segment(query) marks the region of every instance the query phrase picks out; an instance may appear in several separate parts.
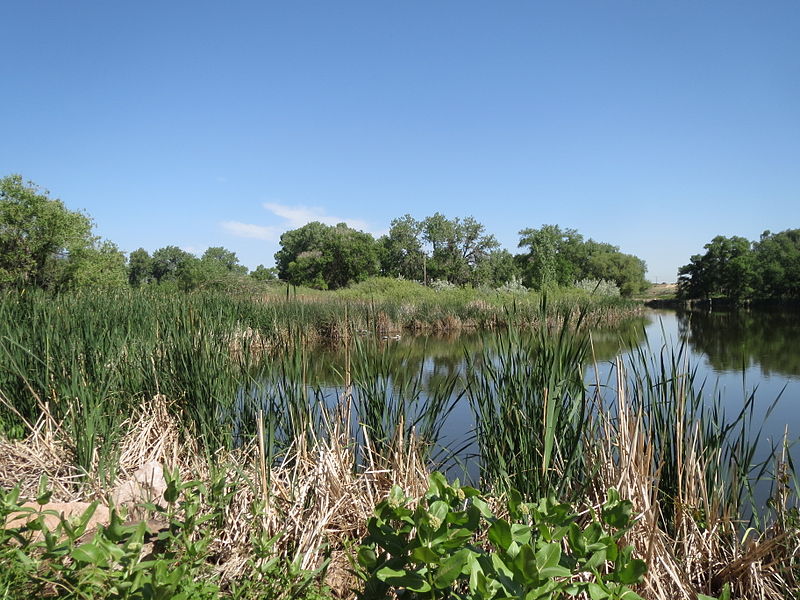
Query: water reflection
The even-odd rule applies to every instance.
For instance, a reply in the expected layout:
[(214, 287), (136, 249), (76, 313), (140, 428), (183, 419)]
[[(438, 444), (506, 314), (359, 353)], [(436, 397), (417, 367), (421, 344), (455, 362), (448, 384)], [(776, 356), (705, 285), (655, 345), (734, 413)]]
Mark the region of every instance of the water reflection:
[(679, 330), (696, 353), (706, 355), (709, 364), (717, 373), (739, 371), (753, 367), (759, 367), (763, 376), (774, 374), (800, 378), (800, 347), (797, 342), (800, 337), (800, 310), (782, 308), (772, 310), (754, 309), (702, 311), (698, 310), (677, 313)]
[[(437, 385), (454, 377), (462, 378), (466, 365), (466, 358), (479, 367), (483, 357), (495, 354), (494, 350), (503, 342), (502, 333), (454, 332), (452, 333), (402, 336), (398, 339), (385, 339), (363, 336), (347, 347), (340, 345), (335, 347), (317, 348), (308, 351), (307, 382), (312, 385), (335, 387), (343, 385), (348, 353), (351, 369), (360, 361), (369, 362), (375, 354), (380, 354), (382, 360), (389, 362), (392, 376), (398, 381), (409, 381), (421, 377), (423, 389), (435, 389)], [(599, 361), (611, 360), (622, 351), (635, 347), (644, 341), (647, 317), (629, 319), (614, 327), (594, 328), (591, 333), (595, 357)]]

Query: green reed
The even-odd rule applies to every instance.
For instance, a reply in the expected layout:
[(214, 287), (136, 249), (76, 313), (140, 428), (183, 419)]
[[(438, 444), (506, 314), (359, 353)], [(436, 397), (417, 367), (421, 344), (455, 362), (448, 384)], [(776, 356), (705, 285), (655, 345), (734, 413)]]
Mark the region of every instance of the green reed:
[[(484, 353), (478, 361), (470, 360), (468, 376), (468, 394), (475, 416), (482, 477), (487, 485), (504, 489), (515, 488), (528, 497), (540, 497), (552, 494), (571, 499), (578, 497), (589, 480), (590, 466), (586, 464), (584, 447), (591, 424), (589, 403), (583, 380), (583, 371), (589, 351), (588, 337), (575, 328), (565, 314), (558, 325), (546, 326), (529, 333), (513, 330), (501, 338), (500, 343)], [(546, 319), (546, 306), (543, 302), (540, 317)]]

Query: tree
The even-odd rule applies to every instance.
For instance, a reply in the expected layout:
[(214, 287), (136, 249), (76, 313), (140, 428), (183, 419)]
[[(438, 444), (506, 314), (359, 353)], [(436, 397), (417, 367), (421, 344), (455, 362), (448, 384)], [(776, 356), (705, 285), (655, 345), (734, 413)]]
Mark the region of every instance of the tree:
[(476, 269), (487, 258), (491, 251), (498, 248), (499, 244), (494, 236), (485, 233), (485, 227), (472, 217), (448, 219), (438, 212), (422, 221), (422, 238), (431, 245), (432, 250), (428, 268), (429, 278), (443, 279), (458, 285), (463, 285), (468, 283), (477, 284)]
[(86, 287), (103, 288), (117, 288), (124, 287), (128, 281), (128, 271), (126, 267), (124, 255), (112, 241), (98, 241), (89, 246), (83, 247), (73, 250), (69, 260), (65, 263), (59, 289), (73, 289)]
[(691, 256), (689, 264), (682, 266), (678, 272), (679, 278), (678, 282), (679, 294), (686, 298), (709, 298), (717, 296), (729, 298), (738, 301), (752, 296), (756, 282), (755, 261), (750, 242), (743, 237), (733, 236), (729, 238), (720, 235), (715, 237), (709, 243), (704, 245), (705, 254)]
[(422, 224), (407, 213), (402, 217), (393, 220), (388, 235), (381, 237), (379, 241), (380, 249), (381, 271), (384, 275), (394, 277), (400, 276), (407, 279), (421, 281), (424, 277), (424, 265), (426, 257), (423, 251), (420, 236), (422, 229)]
[(285, 232), (280, 239), (281, 248), (275, 255), (279, 278), (295, 285), (304, 285), (321, 289), (339, 288), (377, 274), (380, 266), (378, 245), (370, 234), (355, 230), (342, 223), (330, 227), (319, 222), (311, 222), (297, 229)]
[(491, 287), (496, 288), (520, 278), (521, 274), (520, 270), (513, 256), (508, 250), (503, 249), (490, 252), (486, 258), (476, 268), (475, 278), (479, 285), (487, 285)]
[(529, 228), (521, 230), (519, 247), (528, 247), (528, 252), (517, 257), (524, 273), (523, 280), (525, 285), (541, 289), (551, 285), (572, 286), (577, 281), (588, 279), (613, 282), (620, 290), (622, 294), (628, 296), (646, 289), (647, 285), (645, 278), (646, 264), (638, 257), (620, 252), (618, 247), (607, 243), (597, 242), (591, 239), (584, 241), (583, 236), (574, 229), (562, 229), (557, 225), (544, 225), (538, 229)]
[(20, 175), (11, 175), (0, 179), (0, 286), (32, 286), (52, 289), (67, 283), (68, 273), (75, 272), (74, 265), (69, 265), (81, 251), (89, 251), (98, 240), (91, 235), (92, 223), (89, 217), (80, 212), (68, 210), (60, 200), (50, 198), (48, 193), (31, 182), (25, 183)]
[(619, 288), (622, 295), (627, 296), (644, 291), (649, 285), (645, 279), (646, 265), (643, 260), (635, 256), (622, 253), (615, 249), (614, 251), (602, 251), (591, 254), (588, 260), (587, 270), (582, 278), (611, 281)]
[(140, 285), (150, 283), (154, 278), (152, 273), (153, 265), (153, 260), (147, 251), (142, 247), (130, 253), (128, 264), (128, 280), (130, 284), (135, 287), (139, 287)]
[(259, 264), (249, 275), (253, 279), (262, 282), (275, 281), (278, 279), (277, 270), (276, 268), (266, 268), (263, 264)]
[(152, 256), (152, 276), (158, 283), (162, 283), (173, 280), (177, 280), (179, 272), (183, 267), (184, 270), (192, 259), (197, 260), (192, 254), (181, 249), (176, 246), (171, 245), (159, 249), (154, 252)]
[(201, 258), (204, 264), (211, 270), (226, 273), (247, 274), (247, 268), (239, 263), (239, 259), (233, 251), (228, 250), (223, 247), (209, 247), (204, 253)]
[(758, 242), (754, 244), (754, 266), (756, 273), (756, 282), (758, 294), (763, 297), (788, 298), (800, 298), (800, 229), (793, 229), (774, 234), (768, 231), (764, 232)]
[(523, 280), (527, 286), (542, 289), (551, 285), (571, 285), (582, 277), (579, 261), (586, 258), (582, 254), (583, 237), (574, 229), (563, 230), (557, 225), (542, 225), (541, 229), (528, 228), (521, 230), (518, 247), (529, 247), (524, 262), (525, 266)]

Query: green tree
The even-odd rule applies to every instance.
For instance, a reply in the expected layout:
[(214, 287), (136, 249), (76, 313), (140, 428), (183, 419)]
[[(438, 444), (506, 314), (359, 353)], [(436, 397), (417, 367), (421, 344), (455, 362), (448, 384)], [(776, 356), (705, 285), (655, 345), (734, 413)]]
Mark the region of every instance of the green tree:
[(181, 269), (186, 270), (190, 261), (197, 260), (193, 255), (173, 245), (157, 249), (152, 256), (152, 277), (159, 283), (177, 280)]
[(581, 274), (583, 278), (609, 281), (615, 283), (623, 296), (627, 296), (644, 291), (649, 285), (645, 279), (646, 265), (643, 260), (635, 256), (622, 253), (614, 246), (604, 249), (598, 250), (588, 255), (586, 267)]
[(266, 268), (263, 264), (259, 264), (249, 275), (253, 279), (262, 282), (275, 281), (278, 279), (277, 268)]
[(582, 278), (579, 261), (586, 258), (582, 255), (583, 238), (575, 229), (562, 229), (557, 225), (542, 225), (540, 229), (528, 228), (519, 231), (520, 239), (518, 247), (527, 247), (528, 251), (523, 261), (524, 267), (523, 281), (527, 286), (542, 289), (551, 285), (571, 285), (578, 279)]
[(574, 229), (563, 229), (557, 225), (543, 225), (540, 229), (528, 228), (520, 231), (519, 247), (528, 247), (528, 252), (516, 257), (523, 271), (523, 282), (528, 286), (540, 289), (553, 285), (572, 286), (577, 281), (588, 279), (613, 282), (620, 290), (622, 294), (628, 296), (646, 289), (647, 285), (645, 278), (646, 264), (636, 256), (622, 253), (617, 246), (591, 239), (584, 241), (583, 236)]
[(800, 229), (793, 229), (774, 234), (766, 230), (754, 247), (754, 267), (756, 272), (757, 290), (759, 296), (777, 298), (800, 298)]
[(242, 274), (247, 274), (247, 268), (239, 263), (239, 259), (235, 253), (223, 247), (209, 247), (204, 253), (201, 258), (202, 262), (211, 270), (225, 273)]
[(73, 250), (70, 256), (70, 260), (65, 263), (61, 283), (58, 288), (65, 289), (71, 289), (84, 287), (107, 288), (117, 288), (124, 287), (128, 281), (128, 273), (124, 255), (112, 241), (98, 241), (90, 245)]
[(521, 277), (521, 272), (513, 255), (507, 250), (503, 249), (501, 250), (494, 250), (487, 255), (486, 259), (480, 262), (475, 271), (475, 278), (479, 285), (486, 285), (495, 288), (516, 280)]
[(421, 281), (424, 277), (424, 265), (426, 257), (423, 251), (420, 237), (422, 230), (422, 224), (407, 213), (402, 217), (393, 220), (388, 235), (381, 237), (379, 241), (381, 252), (381, 270), (384, 275), (394, 277), (400, 276), (407, 279)]
[(92, 235), (92, 223), (89, 217), (80, 212), (68, 210), (60, 200), (50, 198), (48, 193), (31, 182), (25, 183), (20, 175), (11, 175), (0, 179), (0, 285), (31, 286), (52, 289), (67, 283), (68, 274), (76, 272), (76, 266), (70, 264), (83, 250), (85, 259), (89, 250), (98, 242)]
[(690, 259), (690, 263), (681, 267), (678, 273), (679, 294), (685, 298), (701, 298), (724, 297), (739, 301), (753, 296), (756, 281), (755, 258), (749, 240), (737, 236), (727, 237), (719, 235), (703, 247), (707, 251), (702, 255), (693, 255)]
[(485, 233), (485, 227), (472, 217), (448, 219), (438, 212), (422, 221), (422, 236), (424, 241), (430, 244), (432, 250), (427, 270), (430, 279), (443, 279), (458, 285), (463, 285), (468, 283), (477, 284), (476, 271), (480, 265), (499, 244), (494, 236)]
[(330, 227), (318, 222), (313, 222), (296, 229), (285, 232), (280, 239), (281, 248), (275, 255), (279, 278), (295, 285), (303, 285), (323, 289), (343, 287), (353, 282), (357, 282), (378, 274), (380, 265), (378, 244), (370, 234), (355, 230), (342, 223)]
[(153, 266), (153, 259), (145, 249), (140, 248), (130, 253), (128, 264), (128, 280), (130, 284), (135, 287), (149, 283), (154, 279), (152, 272)]

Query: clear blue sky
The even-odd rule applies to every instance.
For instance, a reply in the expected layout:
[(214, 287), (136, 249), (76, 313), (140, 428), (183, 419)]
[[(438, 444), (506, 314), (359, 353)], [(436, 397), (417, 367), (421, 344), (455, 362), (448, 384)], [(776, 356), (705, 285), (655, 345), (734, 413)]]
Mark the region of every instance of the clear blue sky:
[(245, 265), (272, 264), (280, 233), (310, 220), (345, 221), (377, 234), (387, 230), (392, 219), (408, 212), (420, 219), (439, 210), (449, 217), (473, 215), (510, 250), (516, 251), (519, 229), (557, 223), (646, 259), (651, 279), (675, 281), (677, 268), (716, 234), (757, 238), (764, 229), (776, 231), (800, 226), (800, 2), (458, 1), (109, 2), (6, 0), (0, 4), (0, 175), (19, 173), (46, 188), (73, 209), (84, 209), (95, 219), (97, 232), (127, 251), (175, 244), (198, 253), (218, 244), (236, 251)]

